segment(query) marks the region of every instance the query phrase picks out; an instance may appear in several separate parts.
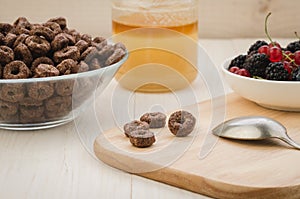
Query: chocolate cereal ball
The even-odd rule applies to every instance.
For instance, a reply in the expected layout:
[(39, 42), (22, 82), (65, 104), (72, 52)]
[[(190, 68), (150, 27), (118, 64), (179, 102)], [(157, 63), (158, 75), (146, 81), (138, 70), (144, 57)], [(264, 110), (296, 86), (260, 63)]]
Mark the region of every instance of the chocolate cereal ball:
[(94, 46), (99, 50), (101, 50), (104, 46), (108, 45), (108, 43), (106, 39), (102, 37), (95, 37), (91, 43), (92, 46)]
[(75, 38), (71, 35), (65, 32), (63, 33), (68, 40), (69, 47), (70, 46), (76, 45), (74, 44), (78, 41), (75, 40), (77, 39)]
[(82, 40), (86, 41), (90, 46), (90, 43), (91, 45), (92, 39), (91, 35), (87, 34), (82, 34), (81, 39)]
[(63, 60), (68, 59), (74, 59), (72, 60), (77, 61), (79, 59), (80, 55), (80, 53), (77, 47), (75, 46), (69, 46), (59, 51), (56, 51), (53, 56), (53, 61), (54, 59), (55, 63), (61, 63)]
[(70, 29), (66, 31), (64, 31), (64, 32), (72, 36), (74, 40), (74, 44), (78, 42), (81, 38), (81, 36), (79, 32), (78, 32), (74, 29)]
[(18, 103), (14, 103), (5, 101), (4, 100), (0, 100), (0, 115), (3, 116), (15, 115), (17, 113), (18, 109)]
[(68, 46), (69, 41), (65, 34), (63, 33), (59, 33), (61, 34), (57, 34), (52, 41), (51, 44), (52, 51), (58, 51)]
[(126, 137), (130, 137), (131, 132), (135, 131), (136, 130), (149, 130), (149, 125), (148, 123), (136, 120), (133, 121), (125, 124), (123, 128), (124, 130), (124, 134), (125, 132)]
[(3, 65), (7, 65), (5, 64), (9, 63), (14, 60), (14, 53), (12, 49), (6, 46), (0, 46), (0, 64)]
[(81, 61), (78, 65), (77, 69), (77, 73), (79, 73), (89, 71), (89, 67), (88, 64), (83, 61)]
[(30, 68), (33, 73), (34, 71), (38, 65), (43, 64), (53, 65), (51, 66), (55, 65), (54, 64), (52, 60), (50, 58), (43, 56), (44, 57), (39, 57), (34, 60), (31, 65), (31, 68)]
[(186, 111), (177, 111), (173, 113), (172, 113), (169, 119), (168, 123), (168, 127), (172, 134), (173, 134), (178, 137), (183, 137), (189, 135), (193, 130), (195, 126), (196, 120), (196, 118), (190, 113)]
[(89, 46), (89, 44), (85, 41), (83, 40), (79, 40), (75, 45), (78, 49), (80, 52), (81, 53), (83, 53)]
[(23, 79), (27, 78), (31, 76), (31, 72), (24, 62), (20, 61), (12, 61), (4, 67), (3, 72), (3, 78), (6, 79)]
[(98, 44), (103, 42), (107, 40), (103, 37), (97, 36), (99, 37), (95, 37), (92, 42), (97, 43), (98, 43)]
[(70, 96), (64, 96), (66, 97), (58, 96), (53, 96), (45, 101), (45, 105), (46, 111), (45, 109), (46, 117), (50, 119), (54, 119), (65, 116), (72, 110), (72, 97)]
[(13, 26), (11, 24), (7, 23), (0, 23), (0, 33), (1, 33), (5, 35), (9, 33), (13, 28)]
[(31, 23), (29, 22), (27, 18), (23, 17), (19, 17), (13, 24), (14, 28), (15, 27), (30, 28), (31, 27)]
[(109, 56), (105, 63), (106, 67), (107, 66), (111, 65), (119, 61), (123, 58), (126, 53), (123, 49), (120, 48), (116, 49), (110, 57)]
[(68, 96), (72, 95), (73, 92), (74, 82), (75, 84), (74, 80), (60, 80), (55, 83), (55, 90), (57, 95), (62, 96)]
[(161, 128), (165, 126), (166, 122), (166, 115), (160, 112), (153, 112), (151, 113), (146, 113), (140, 117), (140, 121), (143, 121), (148, 123), (151, 129), (152, 128)]
[(13, 45), (13, 48), (17, 47), (20, 43), (25, 43), (26, 38), (30, 36), (27, 34), (22, 34), (18, 36), (15, 41)]
[(34, 76), (32, 77), (37, 78), (46, 77), (59, 76), (59, 70), (55, 67), (53, 65), (45, 64), (39, 64), (34, 70)]
[(7, 46), (12, 48), (15, 41), (17, 37), (17, 35), (13, 33), (11, 33), (9, 32), (5, 37), (3, 40), (4, 44)]
[(77, 62), (72, 59), (66, 59), (64, 60), (59, 64), (55, 67), (59, 70), (61, 76), (62, 75), (67, 75), (73, 73), (75, 72), (73, 71), (76, 71), (77, 66)]
[(103, 67), (104, 67), (104, 66), (101, 61), (98, 60), (100, 59), (95, 58), (93, 59), (88, 63), (90, 70), (94, 70), (99, 69)]
[(62, 32), (62, 30), (59, 24), (55, 22), (47, 22), (42, 25), (52, 30), (54, 34), (55, 35), (56, 35)]
[(40, 101), (50, 98), (54, 93), (54, 88), (52, 83), (46, 82), (34, 82), (27, 85), (27, 90), (28, 96), (35, 100)]
[(5, 101), (14, 103), (22, 101), (25, 95), (25, 88), (23, 84), (15, 83), (16, 84), (8, 83), (3, 85), (0, 90), (0, 98)]
[(49, 42), (45, 39), (41, 37), (34, 35), (26, 38), (25, 43), (28, 47), (29, 49), (35, 57), (43, 56), (47, 54), (50, 50), (51, 47)]
[(52, 18), (47, 21), (48, 22), (54, 22), (58, 24), (59, 24), (60, 27), (62, 31), (63, 30), (66, 28), (67, 24), (67, 22), (65, 18), (63, 17), (54, 17), (56, 18)]
[(124, 50), (125, 52), (126, 50), (126, 46), (122, 43), (119, 42), (114, 45), (115, 49), (120, 48)]
[(131, 144), (136, 147), (141, 148), (149, 147), (156, 141), (154, 133), (148, 130), (136, 130), (132, 132), (131, 133), (129, 137)]
[(18, 104), (20, 104), (19, 109), (19, 122), (22, 123), (36, 123), (43, 122), (45, 121), (44, 112), (45, 107), (44, 109), (43, 101), (37, 100), (30, 97), (26, 97)]
[(97, 57), (97, 53), (98, 51), (96, 47), (91, 46), (89, 47), (81, 54), (80, 59), (81, 60), (85, 61), (87, 63), (91, 61), (96, 55)]
[(30, 97), (25, 97), (19, 104), (21, 105), (19, 106), (20, 112), (20, 116), (19, 118), (21, 123), (33, 123), (40, 122), (44, 121), (44, 110), (43, 101), (37, 100)]
[(22, 61), (28, 66), (30, 66), (33, 60), (33, 58), (31, 52), (25, 44), (21, 43), (14, 49), (15, 57), (15, 59), (18, 60)]
[(114, 53), (114, 49), (115, 50), (113, 45), (107, 45), (103, 47), (97, 54), (97, 58), (100, 60), (105, 60), (109, 57)]
[(53, 31), (49, 28), (45, 26), (40, 25), (35, 27), (30, 31), (30, 35), (35, 35), (41, 38), (41, 36), (45, 38), (46, 40), (50, 42), (54, 39), (55, 35)]

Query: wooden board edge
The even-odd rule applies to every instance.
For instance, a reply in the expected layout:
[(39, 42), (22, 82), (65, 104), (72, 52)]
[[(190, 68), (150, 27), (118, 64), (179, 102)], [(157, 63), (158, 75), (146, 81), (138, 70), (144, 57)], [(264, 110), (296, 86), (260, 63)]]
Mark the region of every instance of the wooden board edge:
[[(238, 185), (229, 184), (205, 178), (201, 176), (194, 175), (185, 173), (177, 170), (171, 167), (166, 167), (156, 170), (149, 172), (143, 173), (139, 173), (133, 172), (132, 164), (142, 165), (143, 163), (138, 160), (134, 160), (130, 158), (125, 156), (121, 156), (108, 148), (104, 145), (100, 145), (97, 141), (97, 139), (102, 139), (100, 134), (94, 142), (94, 148), (95, 154), (99, 160), (112, 167), (126, 172), (153, 180), (193, 192), (211, 197), (228, 199), (245, 198), (269, 199), (280, 198), (293, 199), (300, 198), (300, 186), (284, 187), (249, 187)], [(129, 163), (130, 161), (130, 166), (124, 164), (124, 161)], [(183, 184), (182, 181), (186, 181)]]

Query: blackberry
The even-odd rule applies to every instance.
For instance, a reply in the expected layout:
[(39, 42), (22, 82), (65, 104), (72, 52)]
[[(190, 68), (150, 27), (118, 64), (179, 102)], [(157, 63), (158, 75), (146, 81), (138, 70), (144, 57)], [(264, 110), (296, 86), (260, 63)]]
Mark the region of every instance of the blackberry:
[(243, 68), (243, 65), (245, 61), (247, 56), (245, 55), (239, 55), (236, 57), (230, 62), (228, 70), (229, 68), (230, 70), (230, 68), (235, 66), (241, 68)]
[(300, 50), (300, 40), (292, 42), (287, 45), (286, 50), (287, 50), (293, 53), (297, 51), (298, 50)]
[(258, 53), (258, 49), (262, 46), (264, 45), (268, 45), (269, 44), (265, 41), (261, 40), (257, 40), (254, 44), (251, 45), (247, 53), (248, 55)]
[(298, 67), (297, 69), (293, 71), (292, 80), (295, 81), (300, 81), (300, 71)]
[(289, 79), (289, 75), (288, 71), (284, 68), (284, 64), (281, 62), (271, 62), (266, 69), (266, 79), (270, 80), (285, 81)]
[(248, 70), (251, 76), (257, 76), (263, 78), (265, 78), (265, 73), (266, 69), (270, 62), (267, 56), (268, 55), (257, 53), (251, 56), (247, 57), (243, 66), (246, 70)]

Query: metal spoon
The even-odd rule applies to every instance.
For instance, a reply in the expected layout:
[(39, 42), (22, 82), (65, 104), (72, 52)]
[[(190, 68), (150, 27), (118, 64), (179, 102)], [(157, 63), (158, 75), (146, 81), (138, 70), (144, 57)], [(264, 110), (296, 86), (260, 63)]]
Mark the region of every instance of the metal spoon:
[(226, 138), (245, 140), (260, 140), (270, 138), (277, 138), (287, 143), (300, 151), (300, 145), (293, 141), (287, 134), (286, 128), (282, 124), (270, 118), (259, 116), (247, 116), (245, 117), (240, 117), (226, 121), (215, 127), (212, 131), (214, 135)]

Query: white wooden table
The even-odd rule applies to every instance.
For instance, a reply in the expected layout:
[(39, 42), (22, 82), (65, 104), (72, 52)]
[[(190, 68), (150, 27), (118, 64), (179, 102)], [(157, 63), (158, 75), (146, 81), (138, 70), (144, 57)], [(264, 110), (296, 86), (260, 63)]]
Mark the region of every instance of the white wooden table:
[[(146, 198), (171, 198), (175, 199), (188, 198), (207, 198), (200, 195), (126, 173), (110, 167), (99, 161), (95, 158), (91, 150), (91, 138), (86, 137), (78, 132), (77, 123), (72, 122), (66, 125), (46, 130), (36, 131), (20, 132), (0, 130), (0, 198), (7, 199), (22, 199), (47, 198), (51, 199), (62, 198), (87, 198), (91, 199), (108, 198), (131, 198), (135, 199)], [(214, 63), (218, 68), (226, 58), (245, 52), (256, 39), (205, 40), (201, 39), (200, 44), (204, 47)], [(111, 109), (111, 94), (117, 83), (113, 80), (99, 99), (102, 105), (97, 111), (104, 109)], [(102, 130), (114, 127), (114, 116), (106, 112), (101, 120), (101, 126)], [(129, 104), (138, 102), (142, 100), (144, 104), (152, 103), (150, 98), (145, 97), (144, 94), (135, 93), (131, 95)], [(210, 98), (206, 93), (201, 93), (201, 86), (196, 83), (193, 86), (198, 102)], [(290, 39), (278, 39), (285, 46)], [(230, 89), (225, 86), (225, 91), (230, 93)], [(135, 110), (137, 112), (144, 110)], [(168, 109), (172, 109), (171, 105)]]

